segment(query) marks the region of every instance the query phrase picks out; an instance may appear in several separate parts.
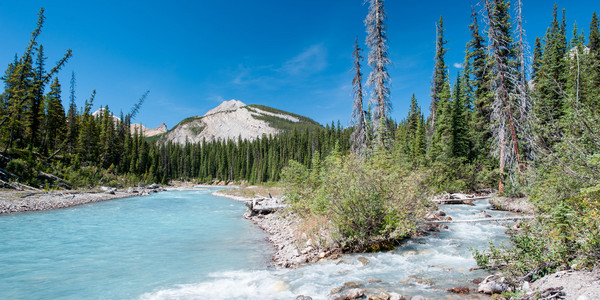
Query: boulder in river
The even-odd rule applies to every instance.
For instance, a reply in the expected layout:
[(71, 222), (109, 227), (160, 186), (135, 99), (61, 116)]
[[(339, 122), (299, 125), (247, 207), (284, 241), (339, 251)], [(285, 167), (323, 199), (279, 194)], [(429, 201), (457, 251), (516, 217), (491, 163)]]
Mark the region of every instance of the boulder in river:
[(368, 265), (370, 262), (366, 257), (362, 257), (362, 256), (357, 259), (364, 265), (362, 266), (364, 266)]
[(479, 293), (492, 294), (499, 294), (507, 292), (513, 292), (514, 290), (512, 286), (507, 282), (505, 277), (500, 275), (490, 275), (483, 280), (479, 285), (478, 290)]
[(352, 289), (349, 289), (338, 293), (332, 294), (328, 296), (328, 300), (346, 300), (357, 299), (363, 297), (365, 293), (365, 290), (356, 288)]

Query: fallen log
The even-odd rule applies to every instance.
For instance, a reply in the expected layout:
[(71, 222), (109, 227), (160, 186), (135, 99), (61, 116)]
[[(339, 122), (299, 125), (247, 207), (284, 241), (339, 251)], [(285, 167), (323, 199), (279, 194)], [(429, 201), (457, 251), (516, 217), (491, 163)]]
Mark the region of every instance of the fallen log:
[(494, 218), (475, 219), (463, 220), (449, 220), (429, 221), (427, 222), (433, 224), (446, 223), (471, 223), (482, 222), (503, 221), (507, 221), (526, 220), (535, 218), (535, 216), (518, 216), (516, 217)]
[(470, 199), (433, 199), (432, 201), (438, 204), (462, 204), (473, 205), (473, 201)]
[(478, 200), (483, 200), (491, 198), (491, 196), (482, 196), (480, 197), (467, 198), (451, 199), (434, 199), (430, 200), (438, 204), (465, 204), (470, 205), (474, 204), (471, 202)]
[(65, 180), (55, 175), (40, 171), (38, 173), (42, 176), (49, 178), (64, 184), (65, 185), (69, 187), (71, 186), (71, 184)]

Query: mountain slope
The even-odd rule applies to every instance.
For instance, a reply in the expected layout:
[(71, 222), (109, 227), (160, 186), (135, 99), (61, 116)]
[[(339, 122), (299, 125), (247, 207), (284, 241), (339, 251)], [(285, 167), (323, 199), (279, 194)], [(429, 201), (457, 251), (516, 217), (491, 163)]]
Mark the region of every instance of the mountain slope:
[(187, 141), (191, 143), (196, 143), (205, 140), (208, 142), (218, 140), (237, 140), (240, 136), (242, 139), (253, 140), (264, 135), (273, 135), (292, 130), (295, 128), (303, 130), (306, 128), (313, 129), (321, 127), (318, 123), (306, 117), (264, 106), (256, 105), (247, 105), (240, 101), (236, 100), (225, 101), (209, 111), (203, 116), (197, 116), (185, 119), (178, 124), (161, 138), (165, 141), (171, 141), (176, 143), (183, 144)]

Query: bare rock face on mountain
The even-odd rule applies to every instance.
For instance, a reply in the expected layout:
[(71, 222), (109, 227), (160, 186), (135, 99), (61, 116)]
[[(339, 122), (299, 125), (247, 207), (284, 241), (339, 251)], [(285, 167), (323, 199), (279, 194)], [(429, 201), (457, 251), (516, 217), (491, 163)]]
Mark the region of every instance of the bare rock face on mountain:
[[(167, 128), (165, 123), (161, 123), (161, 125), (153, 129), (150, 129), (139, 123), (130, 124), (130, 129), (133, 134), (136, 130), (144, 136), (146, 137), (150, 137), (165, 133), (167, 132)], [(104, 110), (104, 108), (101, 108), (96, 111), (92, 113), (92, 116), (97, 117), (102, 117)], [(121, 119), (111, 114), (111, 116), (115, 125), (119, 123)]]
[(278, 110), (269, 107), (257, 105), (247, 105), (240, 101), (236, 100), (230, 100), (222, 103), (209, 111), (203, 116), (199, 116), (188, 118), (182, 121), (162, 137), (166, 141), (170, 141), (181, 144), (202, 142), (204, 140), (207, 142), (218, 140), (236, 140), (239, 138), (249, 140), (253, 140), (264, 135), (275, 135), (291, 129), (296, 126), (301, 127), (319, 127), (319, 124), (308, 118)]
[(167, 127), (164, 121), (161, 125), (153, 129), (146, 128), (146, 127), (140, 124), (132, 124), (136, 126), (138, 126), (136, 125), (142, 126), (137, 130), (142, 132), (143, 136), (148, 137), (150, 137), (165, 133), (167, 132)]

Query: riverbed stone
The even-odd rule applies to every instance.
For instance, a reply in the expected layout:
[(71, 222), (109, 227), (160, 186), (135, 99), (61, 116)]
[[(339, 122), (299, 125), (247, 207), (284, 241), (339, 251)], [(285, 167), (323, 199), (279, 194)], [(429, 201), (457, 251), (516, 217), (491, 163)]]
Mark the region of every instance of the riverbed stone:
[(312, 297), (309, 296), (299, 295), (296, 298), (296, 300), (313, 300)]
[(363, 264), (363, 266), (369, 265), (368, 264), (370, 263), (369, 259), (368, 259), (365, 257), (362, 256), (357, 259)]
[(350, 289), (333, 294), (329, 295), (327, 299), (330, 300), (348, 300), (360, 298), (364, 296), (365, 292), (365, 290), (356, 288), (354, 289)]
[(404, 296), (397, 293), (392, 293), (394, 292), (390, 293), (390, 300), (405, 300), (405, 297)]
[(498, 294), (506, 292), (511, 292), (514, 290), (512, 286), (506, 282), (506, 278), (500, 275), (490, 275), (483, 280), (479, 285), (478, 290), (479, 293), (490, 294)]
[(355, 282), (346, 282), (345, 284), (344, 282), (343, 288), (359, 288), (363, 286), (361, 283)]
[(371, 294), (367, 296), (367, 299), (370, 300), (388, 300), (391, 298), (390, 294), (383, 292), (381, 292), (377, 294)]

